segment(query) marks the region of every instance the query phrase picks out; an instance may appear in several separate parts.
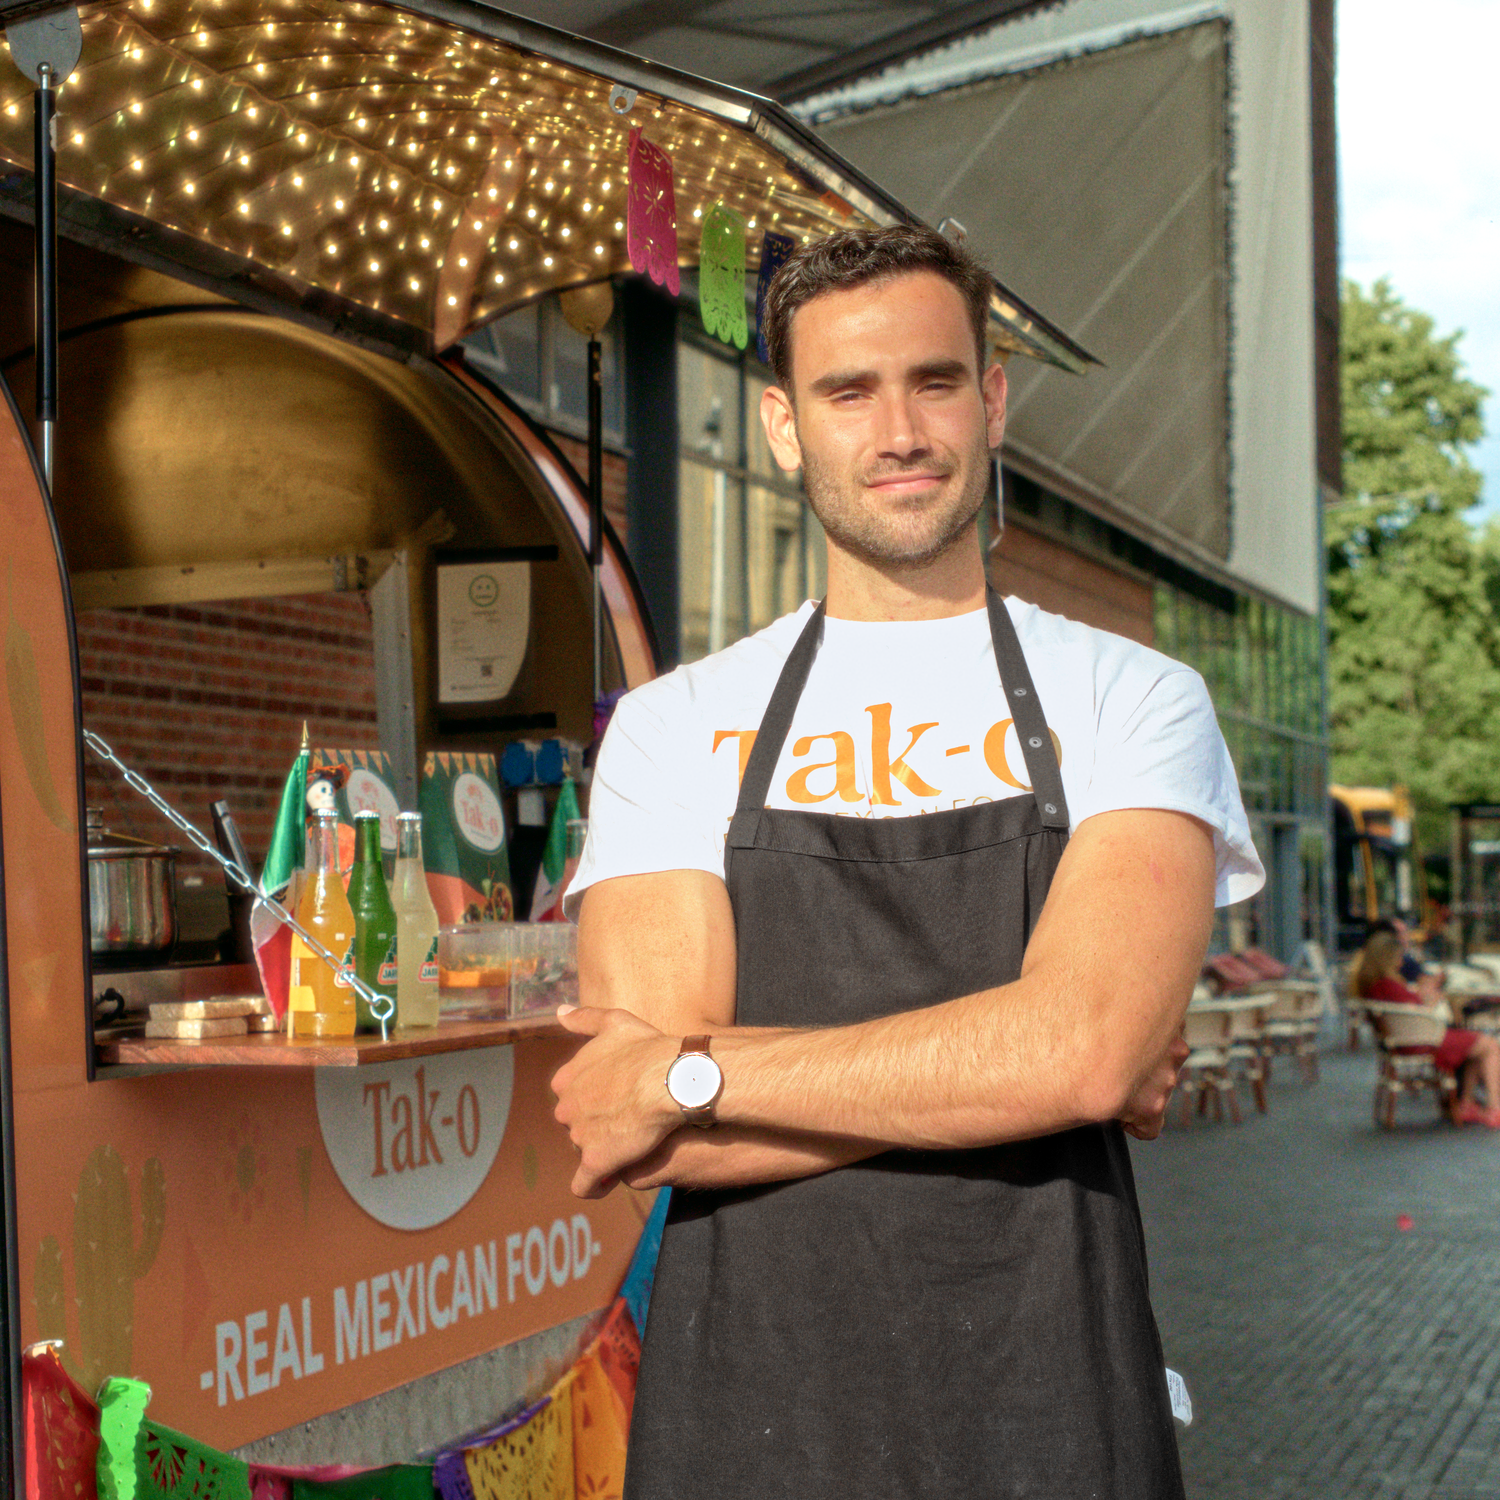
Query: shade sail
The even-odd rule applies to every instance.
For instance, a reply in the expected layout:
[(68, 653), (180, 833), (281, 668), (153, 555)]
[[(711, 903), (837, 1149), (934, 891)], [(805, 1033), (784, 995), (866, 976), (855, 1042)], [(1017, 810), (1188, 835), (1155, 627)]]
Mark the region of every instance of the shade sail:
[(872, 84), (861, 112), (821, 120), (818, 128), (842, 155), (872, 170), (925, 219), (959, 218), (992, 264), (1012, 267), (1023, 292), (1045, 304), (1105, 362), (1084, 384), (1059, 380), (1036, 366), (1012, 366), (1008, 449), (1019, 467), (1129, 528), (1175, 544), (1191, 558), (1225, 560), (1230, 552), (1227, 26), (1216, 20), (967, 81), (939, 91), (892, 99)]
[[(82, 7), (83, 60), (59, 96), (58, 178), (74, 195), (64, 205), (64, 229), (102, 241), (135, 242), (202, 278), (392, 337), (415, 332), (419, 347), (438, 348), (542, 293), (628, 272), (626, 212), (629, 137), (636, 128), (673, 159), (679, 263), (698, 264), (700, 226), (716, 202), (734, 209), (748, 223), (751, 273), (767, 228), (806, 240), (850, 224), (898, 222), (911, 217), (898, 200), (849, 167), (777, 106), (461, 0), (432, 0), (403, 7), (338, 0), (100, 0)], [(1088, 357), (1055, 327), (997, 286), (993, 320), (996, 343), (1078, 370)], [(0, 78), (0, 159), (25, 169), (31, 165), (30, 83), (7, 63)], [(12, 176), (0, 190), (15, 205), (29, 202), (29, 179)]]

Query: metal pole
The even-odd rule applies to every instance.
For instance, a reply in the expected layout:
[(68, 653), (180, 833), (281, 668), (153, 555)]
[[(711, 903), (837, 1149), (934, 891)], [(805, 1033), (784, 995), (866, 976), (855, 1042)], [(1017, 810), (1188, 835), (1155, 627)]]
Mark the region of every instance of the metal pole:
[(588, 482), (590, 506), (590, 560), (592, 579), (594, 699), (596, 703), (603, 697), (603, 634), (601, 574), (603, 558), (602, 427), (602, 346), (597, 336), (590, 338), (588, 345)]
[(57, 308), (55, 138), (55, 73), (50, 63), (44, 62), (39, 67), (40, 83), (34, 95), (34, 123), (36, 356), (35, 361), (36, 413), (40, 425), (42, 467), (50, 496), (53, 486), (55, 425), (57, 418)]

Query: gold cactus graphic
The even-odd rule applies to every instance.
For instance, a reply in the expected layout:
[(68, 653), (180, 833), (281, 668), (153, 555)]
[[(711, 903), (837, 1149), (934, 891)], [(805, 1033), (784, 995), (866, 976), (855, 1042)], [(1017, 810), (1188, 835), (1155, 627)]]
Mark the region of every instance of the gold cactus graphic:
[(87, 1392), (96, 1391), (106, 1376), (127, 1374), (131, 1371), (134, 1321), (134, 1282), (154, 1264), (165, 1222), (164, 1172), (157, 1158), (146, 1161), (141, 1174), (141, 1243), (135, 1244), (131, 1193), (123, 1162), (114, 1148), (103, 1144), (91, 1154), (81, 1173), (74, 1214), (74, 1276), (79, 1333), (76, 1342), (67, 1335), (65, 1279), (61, 1250), (54, 1236), (45, 1238), (38, 1251), (34, 1287), (39, 1332), (43, 1338), (65, 1340), (63, 1357), (66, 1368)]

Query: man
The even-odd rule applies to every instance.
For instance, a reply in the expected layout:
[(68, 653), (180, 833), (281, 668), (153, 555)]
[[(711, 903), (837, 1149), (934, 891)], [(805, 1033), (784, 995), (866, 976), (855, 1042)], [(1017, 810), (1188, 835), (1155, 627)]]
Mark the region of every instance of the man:
[(987, 593), (975, 522), (1004, 423), (1005, 375), (985, 358), (989, 278), (963, 251), (924, 228), (844, 232), (794, 255), (770, 288), (766, 330), (777, 384), (760, 411), (776, 462), (797, 471), (829, 541), (827, 600), (624, 698), (602, 747), (592, 794), (590, 839), (568, 901), (580, 914), (581, 1007), (562, 1022), (588, 1041), (556, 1075), (557, 1113), (581, 1153), (574, 1191), (675, 1185), (646, 1335), (626, 1489), (632, 1500), (756, 1497), (1174, 1497), (1182, 1488), (1123, 1130), (1154, 1136), (1174, 1079), (1174, 1041), (1207, 944), (1213, 905), (1249, 896), (1263, 879), (1202, 680), (1150, 650)]

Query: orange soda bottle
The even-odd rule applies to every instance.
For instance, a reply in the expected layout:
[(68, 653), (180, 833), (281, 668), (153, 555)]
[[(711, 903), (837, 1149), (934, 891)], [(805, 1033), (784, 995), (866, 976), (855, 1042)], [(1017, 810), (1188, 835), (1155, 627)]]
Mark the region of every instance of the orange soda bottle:
[(353, 972), (354, 917), (340, 876), (337, 814), (331, 810), (318, 811), (308, 840), (309, 870), (295, 915), (299, 924), (342, 961), (337, 973), (296, 934), (292, 936), (289, 996), (292, 1036), (320, 1037), (353, 1035), (356, 1021), (356, 995), (350, 983)]

